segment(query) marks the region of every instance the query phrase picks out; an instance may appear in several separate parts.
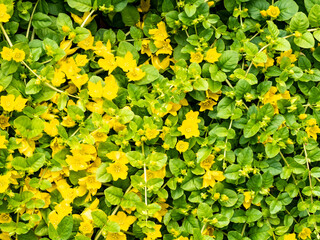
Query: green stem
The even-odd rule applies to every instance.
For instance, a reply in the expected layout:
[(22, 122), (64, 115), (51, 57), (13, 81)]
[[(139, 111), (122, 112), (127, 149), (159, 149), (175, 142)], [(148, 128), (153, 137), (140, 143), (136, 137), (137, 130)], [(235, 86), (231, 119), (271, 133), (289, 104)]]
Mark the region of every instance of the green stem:
[(38, 0), (35, 5), (31, 14), (30, 19), (28, 25), (28, 26), (26, 34), (26, 38), (30, 37), (29, 36), (30, 31), (31, 27), (32, 20), (36, 9), (39, 2), (39, 0)]
[[(225, 144), (224, 152), (223, 165), (223, 169), (227, 168), (226, 167), (225, 164), (226, 166), (226, 161), (225, 163), (226, 158), (227, 146), (228, 141), (228, 137), (226, 137)], [(231, 119), (228, 129), (229, 130), (230, 130), (232, 126), (233, 120)]]
[(310, 168), (309, 163), (309, 161), (306, 148), (305, 145), (307, 144), (303, 144), (305, 156), (305, 158), (308, 170), (308, 175), (309, 181), (311, 192), (311, 204), (313, 204), (313, 198), (312, 193), (313, 195), (313, 190), (312, 181)]

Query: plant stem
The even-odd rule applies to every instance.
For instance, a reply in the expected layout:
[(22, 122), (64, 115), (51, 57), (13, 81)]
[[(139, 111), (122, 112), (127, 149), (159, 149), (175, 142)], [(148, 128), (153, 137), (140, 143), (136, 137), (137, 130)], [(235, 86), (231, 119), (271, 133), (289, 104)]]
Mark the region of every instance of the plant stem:
[(311, 173), (309, 163), (309, 161), (306, 148), (305, 145), (307, 144), (303, 144), (305, 156), (306, 164), (307, 164), (308, 172), (309, 181), (311, 192), (311, 204), (313, 204), (313, 195), (312, 197), (313, 192), (313, 188), (312, 184)]
[(31, 27), (32, 20), (36, 9), (39, 2), (39, 0), (38, 0), (35, 5), (31, 14), (30, 19), (28, 25), (28, 26), (26, 34), (26, 38), (30, 37), (29, 36), (30, 31)]
[[(223, 169), (227, 168), (226, 167), (225, 164), (226, 166), (226, 161), (225, 163), (226, 158), (227, 146), (228, 141), (228, 137), (226, 137), (225, 144), (224, 152), (223, 165)], [(232, 126), (233, 120), (231, 119), (228, 129), (229, 130), (230, 130)]]

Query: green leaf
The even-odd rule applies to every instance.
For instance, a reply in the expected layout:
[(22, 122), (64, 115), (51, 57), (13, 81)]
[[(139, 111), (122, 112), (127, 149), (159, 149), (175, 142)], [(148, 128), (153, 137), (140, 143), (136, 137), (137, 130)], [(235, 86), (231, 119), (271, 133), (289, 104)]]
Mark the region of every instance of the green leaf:
[(105, 198), (110, 204), (115, 205), (119, 205), (123, 196), (123, 193), (121, 188), (117, 188), (117, 187), (112, 186), (108, 188), (104, 191)]
[(32, 120), (29, 118), (25, 116), (18, 116), (14, 121), (14, 125), (18, 130), (21, 134), (23, 136), (30, 139), (31, 138), (33, 138), (39, 135), (44, 129), (44, 125), (43, 121), (39, 118), (33, 118)]
[(104, 231), (109, 232), (115, 233), (120, 232), (120, 225), (116, 222), (111, 221), (107, 221), (105, 226), (103, 228)]
[(248, 56), (254, 57), (258, 52), (258, 47), (254, 44), (250, 42), (245, 42), (244, 44), (244, 48), (245, 52), (247, 55)]
[(29, 95), (36, 94), (42, 90), (42, 86), (40, 82), (39, 84), (38, 81), (36, 78), (31, 79), (28, 83), (27, 82), (26, 88), (25, 90), (26, 94), (31, 94)]
[(294, 43), (298, 46), (302, 48), (310, 48), (314, 47), (315, 41), (312, 34), (309, 32), (305, 32), (302, 36), (297, 38), (296, 36), (294, 39)]
[(262, 52), (258, 52), (260, 53), (257, 53), (253, 59), (253, 62), (258, 63), (266, 63), (267, 61), (267, 57), (266, 53)]
[(250, 223), (258, 221), (262, 216), (262, 212), (254, 208), (251, 208), (247, 210), (246, 213), (247, 219), (247, 223)]
[(251, 148), (249, 147), (245, 147), (247, 148), (242, 149), (238, 155), (238, 156), (237, 160), (240, 165), (242, 166), (246, 166), (247, 164), (249, 167), (253, 160), (253, 152)]
[(297, 13), (299, 8), (295, 1), (293, 0), (282, 0), (274, 2), (276, 3), (273, 5), (276, 6), (280, 9), (280, 14), (277, 18), (276, 20), (281, 21), (285, 21), (290, 19)]
[(267, 21), (268, 27), (268, 29), (270, 33), (273, 38), (277, 38), (279, 34), (280, 33), (278, 28), (276, 24), (272, 21)]
[(244, 136), (245, 138), (249, 138), (255, 135), (260, 129), (260, 124), (255, 122), (255, 121), (250, 119), (244, 128)]
[(307, 29), (309, 26), (309, 22), (308, 18), (305, 14), (301, 12), (297, 12), (293, 17), (290, 22), (290, 28), (294, 33), (294, 31), (298, 31), (302, 33), (304, 33)]
[(287, 42), (289, 41), (283, 38), (277, 38), (275, 41), (275, 42), (273, 46), (273, 48), (277, 51), (287, 51), (291, 49), (291, 46), (289, 42)]
[(127, 52), (131, 52), (133, 56), (134, 59), (138, 61), (140, 56), (135, 47), (131, 44), (127, 42), (123, 41), (121, 41), (118, 47), (117, 51), (117, 55), (123, 57), (125, 56)]
[(147, 164), (150, 170), (154, 171), (158, 171), (159, 170), (166, 164), (167, 160), (167, 155), (163, 153), (156, 152), (152, 152), (154, 153), (149, 154), (147, 158)]
[(304, 0), (305, 7), (308, 12), (310, 12), (312, 7), (317, 4), (320, 5), (320, 0)]
[(135, 7), (131, 5), (127, 5), (121, 12), (122, 20), (126, 27), (127, 26), (133, 26), (139, 21), (140, 15), (136, 7)]
[(63, 240), (67, 240), (71, 236), (73, 227), (73, 217), (71, 216), (65, 216), (58, 225), (57, 230), (57, 232), (60, 238), (59, 239)]
[(34, 14), (32, 21), (32, 25), (35, 29), (39, 29), (49, 27), (52, 23), (52, 22), (51, 18), (47, 15), (43, 13), (39, 12), (38, 12)]
[(135, 207), (138, 202), (141, 202), (141, 200), (137, 194), (132, 192), (130, 192), (125, 194), (122, 201), (121, 202), (121, 207), (126, 208), (130, 208)]
[(46, 159), (45, 158), (45, 154), (41, 153), (36, 153), (31, 157), (27, 158), (27, 160), (26, 161), (29, 168), (30, 169), (34, 171), (32, 172), (35, 172), (39, 170), (44, 164)]
[(86, 12), (90, 11), (92, 7), (91, 2), (91, 0), (67, 0), (67, 2), (70, 7), (75, 9), (81, 12)]
[(70, 28), (71, 31), (73, 28), (73, 23), (71, 19), (67, 14), (63, 13), (59, 13), (59, 14), (56, 20), (56, 24), (58, 29), (60, 33), (65, 34), (66, 34), (62, 29), (63, 26), (66, 26)]
[(106, 213), (99, 209), (97, 209), (93, 211), (92, 210), (91, 215), (93, 219), (94, 224), (98, 227), (100, 228), (104, 226), (107, 222), (108, 221), (108, 217), (107, 217)]
[(239, 56), (238, 52), (231, 50), (226, 50), (228, 51), (224, 51), (220, 57), (218, 62), (218, 66), (225, 72), (229, 72), (236, 68), (239, 60)]
[(158, 79), (160, 75), (159, 72), (153, 65), (148, 64), (146, 65), (141, 66), (141, 68), (146, 74), (141, 80), (137, 81), (136, 82), (137, 85), (145, 85), (153, 82)]
[(311, 27), (319, 27), (320, 25), (320, 6), (319, 4), (315, 4), (311, 9), (309, 13), (308, 17)]
[(81, 41), (86, 39), (90, 34), (89, 30), (85, 28), (81, 27), (77, 27), (74, 32), (76, 33), (76, 37), (74, 38), (74, 42), (77, 43)]
[(271, 143), (267, 143), (266, 146), (265, 150), (268, 157), (268, 158), (272, 158), (276, 156), (280, 151), (280, 147), (277, 145)]
[(316, 178), (320, 178), (320, 167), (313, 167), (311, 170), (311, 176)]
[(271, 202), (270, 207), (270, 212), (271, 214), (275, 214), (281, 210), (282, 209), (282, 205), (281, 201), (279, 201), (276, 199), (275, 199)]

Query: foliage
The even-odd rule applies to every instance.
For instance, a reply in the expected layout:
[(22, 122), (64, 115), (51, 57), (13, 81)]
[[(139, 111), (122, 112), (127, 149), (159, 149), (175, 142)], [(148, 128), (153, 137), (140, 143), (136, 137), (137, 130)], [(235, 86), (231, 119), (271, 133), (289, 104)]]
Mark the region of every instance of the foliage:
[(2, 36), (0, 47), (0, 234), (0, 239), (54, 239), (65, 240), (110, 239), (221, 240), (320, 239), (320, 150), (319, 146), (320, 96), (320, 1), (312, 0), (297, 1), (289, 0), (187, 0), (183, 1), (163, 0), (40, 0), (22, 1), (2, 0), (0, 4), (0, 25)]

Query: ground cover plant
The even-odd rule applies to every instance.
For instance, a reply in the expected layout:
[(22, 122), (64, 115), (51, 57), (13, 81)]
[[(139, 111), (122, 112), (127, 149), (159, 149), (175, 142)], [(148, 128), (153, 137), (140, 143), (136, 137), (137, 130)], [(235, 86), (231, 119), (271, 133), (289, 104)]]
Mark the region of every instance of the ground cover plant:
[(221, 239), (238, 240), (273, 240), (320, 239), (320, 151), (318, 141), (320, 114), (320, 0), (226, 0), (222, 1), (192, 0), (42, 0), (24, 1), (0, 0), (0, 27), (1, 31), (0, 62), (0, 239), (43, 240), (133, 239), (198, 240)]

